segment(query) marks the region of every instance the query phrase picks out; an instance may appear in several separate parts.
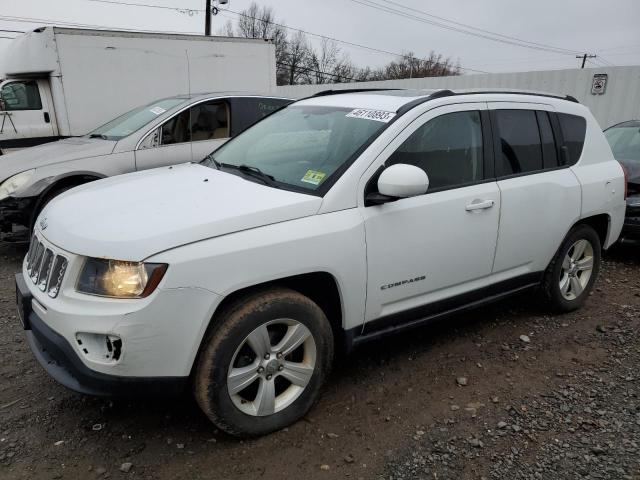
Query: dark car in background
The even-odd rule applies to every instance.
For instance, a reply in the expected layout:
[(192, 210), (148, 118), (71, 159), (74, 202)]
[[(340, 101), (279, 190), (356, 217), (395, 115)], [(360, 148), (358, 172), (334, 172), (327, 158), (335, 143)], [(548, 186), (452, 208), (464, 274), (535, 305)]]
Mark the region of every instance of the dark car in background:
[(632, 120), (617, 124), (605, 130), (605, 135), (612, 149), (614, 156), (624, 167), (627, 179), (627, 202), (625, 223), (621, 236), (622, 241), (631, 240), (640, 242), (640, 120)]

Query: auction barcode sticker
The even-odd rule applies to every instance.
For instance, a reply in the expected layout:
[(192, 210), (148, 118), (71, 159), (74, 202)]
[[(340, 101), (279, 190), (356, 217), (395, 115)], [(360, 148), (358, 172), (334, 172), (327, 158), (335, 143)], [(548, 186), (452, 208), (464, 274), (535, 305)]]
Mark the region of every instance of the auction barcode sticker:
[(155, 107), (150, 109), (149, 111), (154, 114), (157, 115), (159, 115), (167, 111), (161, 107), (157, 106)]
[(355, 109), (346, 115), (346, 117), (364, 119), (377, 121), (387, 123), (394, 118), (396, 114), (392, 112), (383, 111), (379, 110), (365, 109)]

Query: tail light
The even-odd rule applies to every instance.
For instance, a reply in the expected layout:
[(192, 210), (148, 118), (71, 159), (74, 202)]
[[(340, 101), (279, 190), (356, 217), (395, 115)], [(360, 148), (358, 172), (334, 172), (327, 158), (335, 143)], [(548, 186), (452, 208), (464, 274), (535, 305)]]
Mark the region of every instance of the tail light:
[(626, 200), (628, 196), (629, 173), (626, 167), (621, 163), (620, 164), (624, 173), (624, 199)]

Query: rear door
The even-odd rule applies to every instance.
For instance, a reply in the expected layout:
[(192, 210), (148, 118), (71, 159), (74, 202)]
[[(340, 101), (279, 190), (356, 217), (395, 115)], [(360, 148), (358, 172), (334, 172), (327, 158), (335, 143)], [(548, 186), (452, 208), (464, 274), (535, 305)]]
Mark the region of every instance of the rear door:
[(190, 116), (192, 140), (192, 161), (199, 162), (229, 139), (230, 135), (231, 117), (231, 111), (229, 102), (222, 100), (210, 100), (192, 106)]
[(501, 201), (498, 241), (493, 270), (493, 274), (504, 272), (510, 277), (544, 271), (571, 226), (580, 215), (581, 199), (581, 187), (576, 177), (560, 159), (558, 132), (551, 126), (557, 121), (552, 106), (537, 104), (496, 102), (489, 104), (494, 135), (495, 167)]
[(159, 127), (147, 135), (139, 144), (136, 150), (135, 154), (136, 170), (142, 170), (192, 161), (190, 121), (190, 109), (185, 109), (168, 119)]

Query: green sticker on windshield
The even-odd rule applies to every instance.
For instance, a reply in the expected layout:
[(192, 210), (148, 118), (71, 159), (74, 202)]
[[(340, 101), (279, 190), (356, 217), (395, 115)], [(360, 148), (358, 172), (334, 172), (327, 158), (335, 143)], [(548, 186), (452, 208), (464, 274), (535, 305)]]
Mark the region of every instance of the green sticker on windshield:
[(309, 183), (318, 186), (326, 176), (326, 174), (322, 172), (313, 170), (308, 170), (304, 176), (301, 180), (302, 182)]

